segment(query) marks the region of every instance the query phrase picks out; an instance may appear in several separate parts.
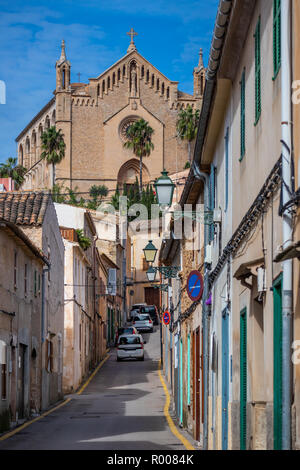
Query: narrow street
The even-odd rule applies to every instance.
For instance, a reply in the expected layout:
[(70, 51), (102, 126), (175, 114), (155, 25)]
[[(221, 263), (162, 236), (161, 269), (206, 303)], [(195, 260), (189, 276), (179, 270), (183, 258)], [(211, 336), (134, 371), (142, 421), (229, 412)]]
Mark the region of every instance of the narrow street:
[(73, 394), (70, 402), (16, 434), (0, 443), (0, 450), (96, 450), (100, 449), (107, 450), (185, 450), (184, 446), (172, 433), (169, 427), (163, 411), (166, 398), (158, 373), (158, 363), (160, 355), (160, 336), (158, 328), (154, 333), (143, 335), (146, 341), (145, 350), (145, 362), (140, 362), (132, 360), (117, 362), (115, 350), (111, 350), (110, 357), (85, 389), (81, 395)]

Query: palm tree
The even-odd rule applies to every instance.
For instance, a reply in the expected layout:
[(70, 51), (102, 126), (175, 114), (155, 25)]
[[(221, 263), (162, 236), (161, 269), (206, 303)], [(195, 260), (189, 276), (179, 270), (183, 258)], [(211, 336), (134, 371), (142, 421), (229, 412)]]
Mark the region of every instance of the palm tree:
[(152, 135), (154, 131), (145, 120), (141, 118), (128, 127), (126, 134), (128, 140), (124, 143), (124, 147), (132, 149), (134, 154), (140, 159), (140, 186), (139, 190), (140, 194), (140, 197), (142, 197), (142, 179), (143, 157), (149, 156), (151, 152), (154, 148), (152, 141)]
[(200, 113), (198, 109), (194, 111), (192, 107), (188, 105), (185, 110), (181, 110), (179, 114), (176, 126), (179, 138), (182, 140), (188, 140), (188, 161), (191, 162), (191, 142), (196, 138)]
[(41, 158), (46, 160), (48, 164), (52, 164), (53, 171), (52, 174), (52, 187), (56, 186), (55, 185), (55, 165), (61, 162), (65, 155), (65, 149), (66, 145), (64, 141), (64, 136), (61, 132), (61, 130), (56, 130), (55, 126), (53, 126), (48, 129), (42, 133), (41, 137), (42, 143), (42, 147), (43, 151), (41, 155)]
[(25, 174), (27, 170), (21, 165), (17, 164), (17, 158), (9, 157), (6, 161), (5, 163), (1, 163), (0, 166), (0, 177), (5, 178), (12, 178), (19, 187), (22, 183), (24, 179), (24, 174)]

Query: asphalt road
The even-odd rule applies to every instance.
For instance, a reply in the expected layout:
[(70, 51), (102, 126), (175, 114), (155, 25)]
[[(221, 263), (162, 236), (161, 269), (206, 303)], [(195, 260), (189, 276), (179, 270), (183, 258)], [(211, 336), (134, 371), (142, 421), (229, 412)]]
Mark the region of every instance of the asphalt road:
[(146, 341), (144, 362), (132, 360), (117, 362), (115, 349), (110, 352), (110, 357), (85, 389), (81, 395), (70, 395), (71, 401), (52, 413), (27, 427), (6, 440), (0, 442), (0, 450), (95, 450), (99, 449), (110, 450), (185, 450), (184, 446), (172, 433), (163, 412), (165, 401), (165, 394), (158, 373), (158, 363), (160, 356), (160, 336), (158, 326), (156, 332), (143, 335)]

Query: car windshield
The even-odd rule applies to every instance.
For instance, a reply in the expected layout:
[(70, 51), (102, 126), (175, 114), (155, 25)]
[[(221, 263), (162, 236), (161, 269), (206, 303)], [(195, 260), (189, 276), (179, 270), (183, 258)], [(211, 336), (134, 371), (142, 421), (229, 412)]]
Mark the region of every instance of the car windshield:
[(151, 314), (155, 313), (155, 307), (142, 307), (141, 310), (142, 313), (153, 313)]
[(141, 342), (139, 337), (137, 336), (129, 336), (127, 337), (121, 337), (119, 343), (123, 345), (130, 344), (140, 344)]
[(133, 332), (133, 328), (123, 328), (123, 334), (129, 333), (132, 334)]
[(136, 316), (136, 321), (143, 321), (148, 320), (150, 319), (149, 314), (140, 314), (137, 318)]

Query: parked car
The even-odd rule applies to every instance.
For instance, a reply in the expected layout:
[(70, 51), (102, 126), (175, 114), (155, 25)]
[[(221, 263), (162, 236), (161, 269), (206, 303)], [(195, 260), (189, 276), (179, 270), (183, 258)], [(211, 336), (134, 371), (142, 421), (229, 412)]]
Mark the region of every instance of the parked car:
[(140, 314), (148, 313), (150, 316), (152, 320), (154, 325), (158, 325), (159, 323), (159, 317), (157, 309), (158, 308), (154, 305), (145, 305), (147, 306), (142, 306), (140, 309)]
[(117, 361), (121, 361), (122, 359), (131, 358), (135, 358), (142, 361), (144, 360), (144, 346), (145, 342), (140, 334), (136, 334), (132, 335), (121, 335), (118, 340), (117, 349)]
[(149, 314), (138, 314), (133, 318), (133, 322), (132, 323), (137, 330), (140, 331), (148, 331), (153, 332), (153, 323), (151, 318)]
[(140, 313), (140, 308), (145, 306), (148, 304), (144, 303), (138, 303), (140, 304), (136, 304), (132, 305), (130, 312), (130, 318), (132, 319), (136, 314)]
[(118, 328), (117, 332), (116, 333), (115, 344), (117, 344), (118, 340), (118, 338), (122, 335), (127, 335), (138, 334), (138, 332), (135, 327), (131, 326), (127, 326), (129, 327), (122, 327)]

